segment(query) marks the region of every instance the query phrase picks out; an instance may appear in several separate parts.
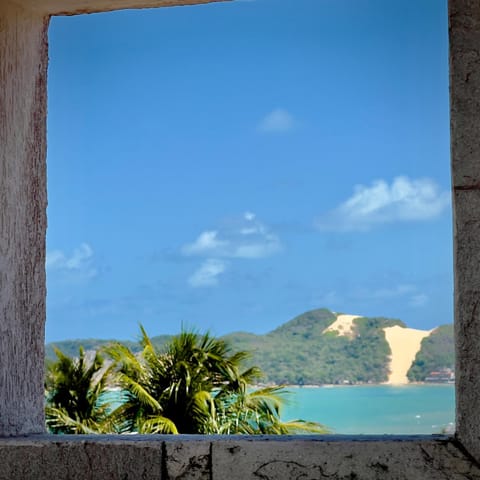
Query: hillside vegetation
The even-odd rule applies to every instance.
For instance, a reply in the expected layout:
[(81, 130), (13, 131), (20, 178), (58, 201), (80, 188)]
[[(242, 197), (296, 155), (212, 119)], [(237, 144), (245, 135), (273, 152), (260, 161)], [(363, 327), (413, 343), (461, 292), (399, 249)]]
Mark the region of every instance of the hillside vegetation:
[[(63, 353), (68, 356), (73, 357), (78, 356), (79, 348), (81, 347), (86, 351), (96, 351), (115, 342), (119, 342), (129, 348), (133, 352), (137, 353), (141, 351), (142, 348), (139, 342), (126, 340), (120, 341), (113, 339), (98, 339), (91, 338), (87, 339), (77, 339), (48, 343), (45, 348), (45, 355), (47, 360), (53, 360), (57, 359), (53, 348), (58, 348)], [(156, 346), (162, 346), (173, 337), (169, 335), (160, 335), (151, 339), (155, 341)]]
[[(334, 331), (324, 332), (337, 318), (336, 314), (326, 309), (317, 309), (302, 314), (264, 335), (257, 335), (246, 332), (235, 332), (224, 336), (234, 350), (246, 350), (252, 353), (250, 364), (259, 366), (265, 374), (262, 382), (280, 384), (335, 384), (380, 383), (388, 380), (390, 348), (386, 340), (383, 328), (396, 325), (407, 327), (402, 321), (380, 317), (372, 318), (358, 318), (353, 321), (353, 331), (351, 336), (343, 336)], [(435, 330), (430, 337), (423, 340), (421, 350), (418, 354), (408, 376), (411, 381), (423, 381), (431, 371), (444, 367), (453, 368), (453, 330), (451, 325), (445, 325)], [(81, 344), (87, 350), (95, 350), (111, 342), (107, 340), (88, 339), (58, 342), (54, 345), (68, 355), (76, 355)], [(160, 349), (172, 336), (162, 335), (152, 338), (152, 343)], [(141, 348), (137, 342), (122, 342), (135, 352), (139, 352)], [(47, 345), (47, 358), (52, 358), (53, 350), (52, 345)]]
[(423, 339), (421, 349), (417, 354), (412, 366), (407, 375), (410, 381), (423, 381), (431, 372), (454, 367), (454, 358), (455, 354), (454, 349), (453, 324), (441, 326), (435, 329), (429, 337)]
[(226, 337), (236, 349), (248, 349), (253, 352), (252, 364), (260, 365), (265, 375), (264, 381), (280, 384), (315, 384), (378, 383), (386, 381), (388, 377), (388, 360), (390, 350), (382, 328), (395, 325), (405, 326), (401, 321), (382, 318), (361, 318), (354, 320), (354, 334), (351, 338), (332, 332), (322, 332), (336, 320), (336, 315), (325, 308), (304, 313), (263, 336), (250, 337), (243, 334), (234, 333)]

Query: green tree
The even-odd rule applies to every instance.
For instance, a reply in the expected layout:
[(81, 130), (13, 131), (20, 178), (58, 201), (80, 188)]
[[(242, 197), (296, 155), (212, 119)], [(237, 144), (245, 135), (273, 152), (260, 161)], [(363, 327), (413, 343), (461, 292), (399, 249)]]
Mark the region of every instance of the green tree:
[(89, 362), (84, 351), (80, 346), (78, 358), (72, 358), (55, 349), (57, 360), (48, 364), (45, 383), (46, 389), (46, 421), (49, 431), (53, 433), (78, 434), (97, 433), (106, 433), (114, 431), (109, 416), (109, 404), (101, 399), (106, 392), (110, 370), (105, 368), (102, 356), (97, 352)]
[(267, 433), (325, 432), (324, 428), (318, 424), (298, 421), (285, 423), (280, 420), (280, 409), (285, 391), (279, 387), (268, 387), (253, 391), (248, 387), (262, 375), (258, 367), (242, 368), (249, 355), (245, 351), (232, 352), (228, 344), (223, 340), (189, 331), (184, 331), (170, 340), (162, 352), (156, 351), (145, 330), (141, 328), (141, 353), (137, 356), (127, 347), (119, 343), (112, 344), (106, 351), (113, 360), (117, 381), (124, 393), (123, 403), (112, 413), (120, 432), (159, 433), (246, 433), (250, 434)]
[(415, 359), (407, 374), (410, 381), (425, 381), (425, 379), (432, 371), (439, 370), (446, 368), (454, 369), (455, 361), (455, 350), (453, 324), (438, 326), (430, 335), (422, 340), (421, 344), (421, 348), (416, 355)]

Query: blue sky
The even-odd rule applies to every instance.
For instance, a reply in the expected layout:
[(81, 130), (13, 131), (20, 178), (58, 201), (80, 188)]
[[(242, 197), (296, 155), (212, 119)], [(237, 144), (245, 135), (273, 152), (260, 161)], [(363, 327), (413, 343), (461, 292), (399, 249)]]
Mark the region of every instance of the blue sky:
[(134, 338), (141, 322), (152, 335), (178, 332), (182, 324), (221, 334), (236, 330), (264, 333), (308, 309), (323, 307), (346, 313), (400, 318), (414, 328), (429, 328), (452, 321), (453, 293), (449, 153), (447, 9), (445, 0), (409, 2), (402, 0), (239, 0), (229, 3), (53, 18), (50, 27), (48, 127), (47, 341), (83, 337)]

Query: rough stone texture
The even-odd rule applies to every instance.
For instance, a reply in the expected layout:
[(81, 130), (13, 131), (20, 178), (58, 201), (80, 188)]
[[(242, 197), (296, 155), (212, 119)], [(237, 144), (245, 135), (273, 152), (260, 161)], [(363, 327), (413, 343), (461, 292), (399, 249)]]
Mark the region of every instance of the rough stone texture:
[(42, 14), (55, 15), (70, 15), (88, 13), (101, 12), (124, 9), (133, 9), (174, 6), (179, 5), (192, 5), (228, 1), (230, 0), (12, 0), (12, 1), (25, 6), (29, 9), (34, 10)]
[(204, 438), (200, 439), (197, 437), (190, 438), (182, 436), (177, 438), (171, 438), (165, 441), (165, 448), (164, 452), (166, 469), (166, 477), (170, 480), (210, 480), (210, 468), (211, 464), (210, 457), (210, 441)]
[(80, 439), (55, 439), (39, 438), (0, 440), (0, 480), (128, 480), (132, 479), (159, 480), (169, 477), (162, 476), (162, 442), (156, 441), (133, 441), (129, 438), (117, 439), (95, 439), (78, 437)]
[(325, 478), (332, 480), (480, 480), (480, 469), (449, 437), (362, 437), (250, 437), (124, 436), (43, 436), (23, 438), (0, 439), (0, 480), (107, 480), (111, 479), (194, 480), (259, 480), (319, 480)]
[(351, 480), (355, 479), (384, 480), (443, 480), (480, 479), (480, 469), (469, 461), (459, 449), (449, 440), (406, 439), (404, 441), (382, 437), (363, 441), (348, 439), (335, 441), (309, 439), (301, 440), (297, 438), (288, 441), (271, 439), (267, 441), (243, 440), (227, 440), (212, 443), (212, 480), (260, 480), (319, 480), (325, 478), (332, 480)]
[[(457, 338), (457, 442), (446, 439), (380, 437), (364, 439), (325, 437), (277, 438), (126, 437), (57, 437), (35, 436), (0, 440), (0, 479), (149, 479), (311, 479), (436, 479), (480, 479), (480, 470), (470, 456), (480, 459), (480, 344), (480, 180), (480, 70), (480, 4), (478, 0), (450, 0), (452, 173), (454, 192), (456, 334)], [(18, 435), (43, 431), (43, 365), (45, 302), (45, 230), (46, 226), (45, 155), (47, 32), (49, 14), (70, 14), (130, 8), (206, 3), (211, 0), (0, 0), (0, 436)]]
[(45, 133), (46, 123), (46, 94), (47, 38), (48, 18), (29, 14), (20, 8), (12, 6), (2, 0), (0, 4), (0, 260), (0, 435), (14, 435), (44, 431), (43, 388), (45, 300), (46, 169), (45, 165), (46, 145)]
[(458, 438), (469, 452), (476, 458), (480, 460), (480, 341), (480, 154), (480, 2), (476, 0), (449, 0), (451, 125), (451, 149), (454, 223), (455, 299), (456, 371), (456, 383), (457, 401), (456, 424)]
[(134, 7), (202, 3), (206, 0), (0, 0), (0, 274), (0, 436), (39, 433), (44, 431), (43, 386), (45, 304), (46, 292), (45, 271), (46, 197), (46, 83), (48, 55), (47, 33), (50, 13), (60, 11), (69, 13)]
[(450, 75), (451, 106), (451, 142), (452, 178), (454, 187), (470, 191), (480, 186), (480, 170), (478, 162), (480, 151), (480, 138), (478, 134), (480, 99), (480, 3), (475, 0), (449, 0), (449, 7)]

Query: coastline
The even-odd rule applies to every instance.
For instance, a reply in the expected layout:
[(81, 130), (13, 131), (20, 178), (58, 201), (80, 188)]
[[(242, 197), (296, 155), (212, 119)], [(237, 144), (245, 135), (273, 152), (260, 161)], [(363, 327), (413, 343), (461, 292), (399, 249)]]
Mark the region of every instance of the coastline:
[(380, 383), (366, 383), (344, 384), (303, 384), (305, 385), (297, 384), (256, 384), (251, 387), (258, 388), (272, 387), (295, 388), (315, 389), (324, 388), (341, 388), (364, 387), (377, 387), (381, 386), (394, 387), (401, 387), (420, 386), (425, 387), (434, 386), (440, 386), (455, 387), (455, 382), (411, 382), (398, 384), (394, 384), (386, 382), (382, 382)]

